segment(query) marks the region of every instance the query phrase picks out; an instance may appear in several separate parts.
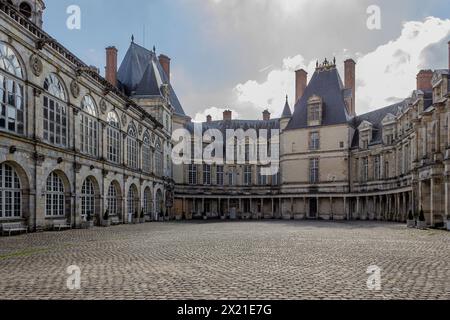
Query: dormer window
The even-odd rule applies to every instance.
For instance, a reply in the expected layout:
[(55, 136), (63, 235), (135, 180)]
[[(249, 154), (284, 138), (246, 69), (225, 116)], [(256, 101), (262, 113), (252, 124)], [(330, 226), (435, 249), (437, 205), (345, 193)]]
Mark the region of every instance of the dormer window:
[(322, 121), (322, 99), (316, 96), (312, 96), (308, 101), (308, 126), (317, 126), (321, 125)]

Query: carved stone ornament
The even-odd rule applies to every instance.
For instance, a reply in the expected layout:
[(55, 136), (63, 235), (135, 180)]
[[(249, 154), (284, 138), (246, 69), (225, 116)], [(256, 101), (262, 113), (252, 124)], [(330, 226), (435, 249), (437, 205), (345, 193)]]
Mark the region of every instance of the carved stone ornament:
[(70, 90), (74, 98), (78, 98), (78, 97), (80, 94), (80, 88), (78, 82), (75, 80), (73, 80), (70, 85)]
[(127, 118), (126, 114), (123, 114), (121, 118), (122, 124), (124, 126), (128, 125), (127, 124)]
[(30, 64), (32, 71), (35, 76), (40, 76), (43, 70), (43, 65), (41, 59), (36, 54), (32, 54), (30, 58)]
[(107, 104), (105, 100), (103, 98), (100, 102), (100, 109), (103, 115), (104, 114), (105, 114), (107, 110)]
[(140, 124), (139, 123), (138, 129), (139, 135), (141, 135), (143, 131), (143, 126)]

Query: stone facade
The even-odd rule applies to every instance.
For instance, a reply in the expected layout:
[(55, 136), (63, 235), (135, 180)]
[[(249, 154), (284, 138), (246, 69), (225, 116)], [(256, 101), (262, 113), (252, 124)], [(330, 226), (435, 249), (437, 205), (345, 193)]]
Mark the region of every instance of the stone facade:
[[(51, 229), (54, 221), (64, 219), (73, 227), (80, 227), (88, 212), (97, 226), (101, 224), (110, 203), (114, 203), (114, 212), (119, 222), (128, 223), (136, 213), (143, 213), (148, 221), (158, 219), (166, 214), (165, 199), (167, 188), (171, 186), (170, 167), (164, 160), (171, 154), (170, 131), (154, 116), (158, 109), (170, 110), (169, 103), (165, 99), (149, 98), (140, 103), (102, 78), (95, 69), (87, 66), (48, 35), (19, 11), (17, 0), (11, 6), (2, 1), (0, 5), (0, 43), (2, 59), (7, 62), (0, 65), (1, 94), (0, 143), (1, 184), (0, 223), (21, 222), (27, 225), (30, 230)], [(148, 146), (149, 162), (148, 168), (143, 170), (144, 146)], [(32, 17), (42, 15), (43, 5), (42, 1), (34, 1), (39, 5), (32, 13)], [(114, 130), (116, 143), (114, 148), (109, 132), (110, 128)], [(16, 90), (8, 90), (9, 83), (17, 84)], [(154, 158), (159, 151), (161, 160), (157, 163)], [(135, 148), (130, 148), (130, 137), (134, 144)], [(110, 187), (114, 187), (114, 192), (109, 194)], [(19, 94), (17, 88), (24, 90)]]

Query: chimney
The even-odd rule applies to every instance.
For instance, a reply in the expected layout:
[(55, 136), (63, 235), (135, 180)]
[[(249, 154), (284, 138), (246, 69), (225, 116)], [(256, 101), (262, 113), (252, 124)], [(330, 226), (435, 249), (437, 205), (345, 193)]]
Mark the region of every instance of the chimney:
[(211, 123), (212, 121), (212, 116), (211, 115), (207, 115), (206, 120), (207, 118), (207, 123)]
[(422, 70), (418, 73), (417, 78), (417, 90), (425, 91), (429, 91), (432, 90), (432, 80), (433, 74), (432, 70)]
[(304, 93), (307, 86), (307, 75), (308, 75), (306, 71), (302, 69), (296, 71), (296, 99), (295, 103), (297, 103), (302, 97)]
[(271, 116), (271, 114), (268, 110), (264, 110), (263, 115), (263, 120), (265, 121), (269, 121)]
[(168, 78), (169, 84), (170, 82), (170, 65), (171, 59), (165, 55), (161, 54), (160, 56), (159, 54), (159, 61), (162, 67)]
[(349, 59), (344, 62), (345, 68), (345, 88), (351, 90), (352, 94), (351, 100), (349, 102), (349, 110), (350, 115), (355, 116), (356, 114), (356, 63), (353, 59)]
[(224, 121), (231, 120), (232, 120), (232, 111), (230, 110), (225, 110), (223, 113), (223, 119)]
[(448, 64), (449, 62), (448, 67), (450, 70), (450, 40), (448, 43)]
[(113, 46), (111, 46), (106, 48), (106, 62), (105, 73), (105, 77), (108, 82), (115, 87), (117, 84), (117, 56), (118, 50)]

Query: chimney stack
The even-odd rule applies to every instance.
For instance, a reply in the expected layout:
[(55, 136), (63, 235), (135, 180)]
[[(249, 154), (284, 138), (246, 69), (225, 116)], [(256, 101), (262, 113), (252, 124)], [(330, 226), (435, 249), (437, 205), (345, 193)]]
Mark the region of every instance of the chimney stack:
[(344, 62), (345, 68), (345, 88), (351, 90), (352, 94), (351, 100), (349, 102), (349, 110), (348, 110), (350, 115), (355, 116), (356, 114), (356, 63), (353, 59), (349, 59)]
[(113, 46), (111, 46), (106, 48), (106, 62), (105, 73), (105, 77), (108, 82), (115, 87), (117, 86), (117, 56), (118, 50)]
[(265, 121), (269, 121), (271, 117), (271, 114), (267, 109), (263, 111), (263, 120)]
[(212, 116), (211, 115), (207, 115), (206, 119), (207, 117), (207, 123), (211, 123), (212, 121)]
[(295, 103), (297, 103), (302, 97), (304, 93), (307, 86), (307, 77), (308, 73), (305, 70), (301, 69), (296, 71), (296, 99)]
[(432, 70), (422, 70), (418, 73), (417, 78), (417, 90), (425, 91), (429, 91), (432, 90), (432, 80), (433, 74)]
[(170, 67), (171, 59), (165, 55), (161, 54), (160, 56), (159, 54), (159, 61), (162, 67), (168, 78), (170, 84)]
[(225, 110), (223, 113), (223, 120), (226, 121), (232, 120), (232, 111), (230, 110)]

